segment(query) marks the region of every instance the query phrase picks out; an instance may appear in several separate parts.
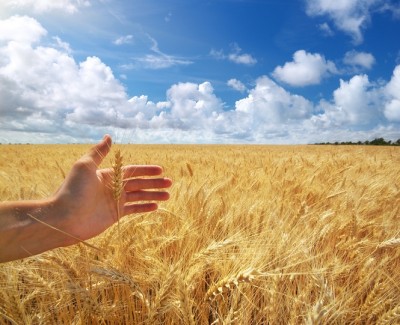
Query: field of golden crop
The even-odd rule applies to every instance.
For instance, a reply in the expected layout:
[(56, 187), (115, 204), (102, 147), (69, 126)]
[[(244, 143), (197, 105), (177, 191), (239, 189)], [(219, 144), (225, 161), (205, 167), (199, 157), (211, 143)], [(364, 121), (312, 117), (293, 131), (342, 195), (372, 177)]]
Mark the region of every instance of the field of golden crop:
[[(174, 180), (170, 200), (161, 204), (159, 210), (153, 213), (127, 216), (121, 219), (119, 232), (116, 225), (89, 242), (104, 250), (100, 252), (81, 244), (21, 260), (0, 265), (0, 324), (400, 324), (400, 147), (330, 146), (202, 146), (125, 145), (120, 147), (126, 163), (163, 165), (166, 175)], [(1, 145), (0, 150), (0, 200), (14, 200), (46, 197), (56, 190), (74, 161), (85, 152), (88, 146), (78, 145), (51, 146), (47, 145)], [(110, 166), (112, 162), (108, 159), (102, 166)]]

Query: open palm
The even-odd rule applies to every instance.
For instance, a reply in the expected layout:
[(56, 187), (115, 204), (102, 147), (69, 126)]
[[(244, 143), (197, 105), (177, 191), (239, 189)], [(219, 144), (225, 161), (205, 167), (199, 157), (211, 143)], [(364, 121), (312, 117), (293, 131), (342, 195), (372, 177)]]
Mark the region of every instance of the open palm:
[[(61, 212), (60, 217), (64, 218), (65, 231), (82, 240), (86, 240), (99, 234), (117, 221), (119, 217), (134, 213), (153, 211), (158, 207), (154, 201), (168, 200), (169, 196), (167, 192), (153, 189), (161, 189), (169, 187), (172, 182), (167, 178), (148, 178), (148, 176), (156, 176), (162, 174), (162, 168), (154, 165), (129, 165), (123, 167), (123, 182), (124, 186), (119, 201), (119, 213), (117, 207), (117, 203), (113, 196), (112, 187), (113, 170), (109, 168), (105, 169), (98, 169), (99, 165), (111, 149), (111, 138), (106, 135), (100, 143), (92, 148), (89, 152), (77, 161), (56, 194), (55, 202)], [(71, 236), (71, 244), (76, 242)], [(140, 201), (142, 203), (134, 203)]]

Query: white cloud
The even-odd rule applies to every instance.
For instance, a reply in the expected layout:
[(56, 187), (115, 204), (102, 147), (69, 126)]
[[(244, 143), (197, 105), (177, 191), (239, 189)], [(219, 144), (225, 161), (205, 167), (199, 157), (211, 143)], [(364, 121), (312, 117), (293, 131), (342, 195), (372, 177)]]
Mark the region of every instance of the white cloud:
[[(92, 124), (100, 123), (104, 125), (108, 121), (115, 118), (115, 109), (122, 103), (126, 101), (125, 89), (114, 77), (110, 68), (103, 63), (96, 57), (89, 57), (78, 65), (68, 52), (45, 46), (31, 46), (32, 41), (39, 42), (39, 35), (44, 35), (43, 28), (38, 22), (31, 18), (21, 17), (13, 17), (0, 23), (8, 25), (10, 19), (14, 28), (14, 33), (17, 37), (0, 48), (0, 62), (4, 62), (0, 69), (0, 89), (2, 89), (2, 98), (0, 109), (6, 116), (17, 116), (20, 122), (25, 119), (25, 122), (42, 120), (46, 118), (51, 120), (64, 118), (71, 121)], [(19, 31), (28, 29), (42, 31), (38, 33), (27, 33), (32, 39), (19, 38)]]
[(207, 121), (211, 119), (211, 120), (223, 111), (223, 102), (214, 94), (214, 90), (210, 82), (205, 82), (201, 84), (189, 83), (180, 83), (172, 86), (167, 92), (167, 99), (170, 104), (170, 125), (179, 128), (184, 128), (192, 127), (195, 129)]
[(272, 74), (275, 78), (292, 86), (300, 87), (310, 85), (319, 84), (324, 77), (337, 73), (336, 65), (331, 61), (327, 60), (321, 55), (317, 53), (313, 54), (300, 49), (294, 53), (292, 62), (285, 63), (283, 67), (281, 66), (276, 67)]
[(396, 4), (385, 2), (383, 2), (381, 7), (380, 10), (382, 12), (387, 11), (391, 11), (393, 15), (394, 18), (399, 19), (400, 17), (400, 4)]
[(211, 49), (210, 52), (210, 56), (211, 56), (216, 59), (221, 60), (225, 59), (226, 57), (223, 50), (219, 50)]
[[(43, 134), (35, 140), (41, 142), (45, 134), (65, 133), (65, 136), (56, 139), (68, 139), (75, 137), (86, 140), (89, 136), (98, 137), (100, 132), (112, 132), (112, 129), (137, 130), (153, 129), (155, 139), (162, 134), (175, 132), (177, 134), (183, 132), (178, 130), (202, 130), (200, 134), (212, 136), (214, 121), (223, 110), (223, 103), (214, 93), (213, 87), (208, 81), (200, 84), (184, 83), (173, 85), (167, 92), (167, 101), (154, 103), (144, 95), (128, 98), (124, 87), (114, 76), (112, 70), (97, 57), (89, 57), (78, 64), (67, 50), (40, 45), (40, 36), (45, 34), (41, 25), (34, 19), (27, 20), (23, 17), (14, 17), (13, 26), (18, 39), (18, 30), (25, 29), (27, 22), (43, 32), (30, 34), (31, 38), (25, 38), (0, 44), (0, 98), (0, 115), (7, 118), (0, 121), (0, 136), (5, 136), (5, 130), (10, 134), (33, 132)], [(38, 42), (35, 46), (31, 45), (33, 41)], [(144, 138), (143, 132), (138, 131)], [(58, 39), (60, 45), (62, 40)]]
[(121, 66), (126, 69), (131, 69), (137, 67), (142, 67), (150, 69), (161, 69), (168, 68), (173, 66), (182, 65), (189, 65), (193, 63), (192, 61), (176, 57), (176, 56), (166, 54), (161, 51), (158, 46), (158, 42), (154, 38), (147, 34), (147, 36), (151, 42), (150, 50), (154, 53), (150, 54), (147, 54), (143, 56), (136, 59), (137, 64), (129, 64)]
[(319, 107), (325, 113), (313, 117), (312, 121), (316, 123), (323, 129), (340, 128), (345, 129), (350, 128), (356, 130), (370, 130), (385, 124), (388, 122), (383, 113), (382, 107), (388, 101), (384, 97), (385, 87), (370, 82), (367, 75), (355, 75), (348, 81), (340, 80), (340, 87), (333, 92), (333, 97), (331, 101), (322, 100)]
[[(329, 99), (322, 100), (317, 107), (310, 101), (285, 89), (266, 76), (257, 79), (254, 88), (248, 89), (246, 94), (230, 109), (217, 94), (210, 82), (173, 84), (166, 92), (165, 101), (152, 102), (147, 95), (128, 96), (124, 87), (115, 77), (111, 68), (97, 57), (88, 57), (79, 62), (73, 58), (71, 49), (60, 39), (49, 46), (48, 39), (41, 42), (47, 31), (35, 20), (24, 17), (15, 17), (0, 22), (5, 27), (12, 22), (14, 39), (3, 34), (0, 43), (0, 130), (0, 142), (43, 142), (47, 141), (64, 142), (84, 142), (100, 138), (106, 132), (113, 134), (126, 134), (123, 140), (134, 142), (182, 142), (201, 143), (208, 142), (300, 143), (343, 140), (365, 140), (374, 135), (392, 139), (400, 138), (400, 66), (396, 67), (390, 82), (372, 83), (366, 75), (357, 75), (347, 80), (343, 80)], [(315, 65), (328, 63), (315, 55), (304, 53), (305, 59), (317, 59)], [(242, 90), (244, 86), (239, 80), (231, 79), (229, 85)], [(31, 27), (31, 32), (21, 37), (21, 31)], [(159, 50), (155, 44), (152, 50)]]
[(72, 51), (70, 46), (69, 43), (63, 41), (58, 37), (56, 36), (52, 38), (55, 42), (54, 46), (57, 47), (63, 51), (68, 52), (66, 53), (71, 53)]
[(340, 122), (349, 123), (355, 125), (367, 124), (374, 121), (379, 114), (379, 113), (375, 104), (376, 100), (374, 90), (371, 90), (372, 85), (370, 83), (366, 75), (356, 75), (347, 82), (340, 79), (340, 87), (334, 91), (334, 99), (335, 105), (339, 112)]
[(394, 70), (391, 80), (386, 84), (370, 82), (367, 75), (355, 75), (349, 81), (340, 80), (340, 86), (334, 92), (331, 100), (322, 99), (316, 110), (323, 113), (315, 114), (308, 120), (304, 124), (310, 133), (317, 132), (321, 140), (318, 142), (329, 141), (364, 141), (367, 139), (371, 140), (377, 137), (381, 137), (394, 140), (400, 138), (400, 64)]
[(334, 34), (334, 33), (330, 26), (325, 22), (326, 23), (323, 23), (319, 25), (318, 26), (321, 31), (322, 31), (325, 36), (333, 36)]
[(121, 36), (116, 39), (113, 43), (116, 45), (120, 45), (132, 43), (133, 39), (133, 35), (124, 35), (126, 36)]
[(47, 34), (47, 31), (34, 19), (27, 16), (13, 16), (5, 20), (0, 20), (0, 42), (4, 41), (7, 42), (11, 41), (21, 43), (25, 43), (29, 44), (34, 43), (38, 41)]
[(247, 88), (246, 87), (242, 82), (238, 80), (233, 78), (233, 79), (228, 80), (227, 85), (236, 90), (240, 92), (242, 92), (246, 91)]
[(62, 11), (70, 14), (74, 13), (78, 11), (80, 7), (86, 7), (90, 6), (90, 1), (86, 0), (2, 0), (2, 6), (11, 9), (21, 9), (41, 14), (53, 11)]
[(162, 69), (167, 68), (178, 65), (189, 65), (193, 63), (193, 62), (188, 60), (182, 59), (169, 55), (161, 53), (157, 53), (159, 54), (148, 54), (142, 57), (137, 59), (137, 61), (141, 63), (143, 67), (151, 69)]
[(211, 49), (210, 54), (210, 55), (216, 59), (223, 60), (228, 60), (232, 62), (237, 64), (241, 64), (250, 66), (254, 65), (258, 62), (257, 61), (252, 55), (246, 53), (242, 53), (241, 54), (242, 50), (237, 43), (233, 43), (232, 45), (231, 43), (231, 50), (229, 54), (225, 55), (223, 50), (219, 50)]
[(386, 118), (390, 121), (396, 122), (400, 122), (400, 64), (395, 69), (392, 77), (389, 83), (384, 88), (385, 93), (388, 98), (387, 102), (384, 109), (384, 114)]
[(396, 122), (400, 122), (400, 100), (398, 99), (393, 99), (385, 105), (385, 109), (384, 113), (386, 118), (390, 121)]
[(375, 63), (375, 59), (373, 55), (369, 53), (364, 52), (360, 52), (353, 50), (346, 53), (344, 59), (343, 58), (344, 63), (351, 66), (364, 68), (367, 69), (371, 69), (374, 63)]
[(313, 104), (301, 96), (291, 94), (264, 75), (257, 80), (255, 88), (249, 91), (249, 96), (236, 102), (236, 111), (246, 113), (252, 116), (259, 123), (276, 125), (278, 123), (287, 123), (294, 120), (300, 120), (309, 117), (313, 109)]
[(363, 39), (362, 31), (366, 26), (370, 20), (370, 10), (383, 1), (379, 0), (339, 0), (335, 1), (327, 0), (306, 0), (307, 14), (311, 16), (326, 16), (330, 18), (338, 29), (348, 34), (352, 37), (354, 43), (358, 44), (362, 43)]
[(133, 116), (135, 116), (140, 113), (141, 113), (141, 117), (145, 118), (146, 120), (150, 120), (154, 115), (164, 107), (156, 104), (148, 99), (148, 96), (142, 95), (140, 96), (134, 96), (128, 100), (129, 106), (129, 112), (126, 113)]
[(249, 54), (232, 53), (228, 55), (228, 59), (233, 62), (238, 64), (249, 65), (253, 65), (257, 63), (257, 60), (254, 58)]
[(400, 64), (396, 66), (393, 72), (392, 78), (386, 86), (385, 89), (388, 95), (396, 98), (400, 99)]

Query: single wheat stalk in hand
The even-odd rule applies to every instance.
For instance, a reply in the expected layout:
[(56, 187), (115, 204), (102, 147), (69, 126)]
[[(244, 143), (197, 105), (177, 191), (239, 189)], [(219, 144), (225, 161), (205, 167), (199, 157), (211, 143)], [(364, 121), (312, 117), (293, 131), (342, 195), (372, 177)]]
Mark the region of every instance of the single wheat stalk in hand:
[(117, 217), (118, 227), (119, 229), (120, 211), (120, 201), (123, 188), (123, 177), (122, 173), (123, 159), (120, 149), (117, 149), (115, 153), (114, 162), (112, 166), (113, 171), (112, 188), (113, 193), (113, 197), (116, 203), (117, 211)]

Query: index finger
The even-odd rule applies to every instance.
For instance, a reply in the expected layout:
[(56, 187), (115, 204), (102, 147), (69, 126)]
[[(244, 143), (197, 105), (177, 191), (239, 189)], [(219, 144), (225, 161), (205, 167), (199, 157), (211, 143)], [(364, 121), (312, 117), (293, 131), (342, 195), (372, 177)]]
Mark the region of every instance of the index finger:
[(162, 174), (163, 170), (161, 166), (155, 165), (128, 165), (123, 167), (124, 176), (125, 180), (133, 177), (148, 176), (156, 176)]

